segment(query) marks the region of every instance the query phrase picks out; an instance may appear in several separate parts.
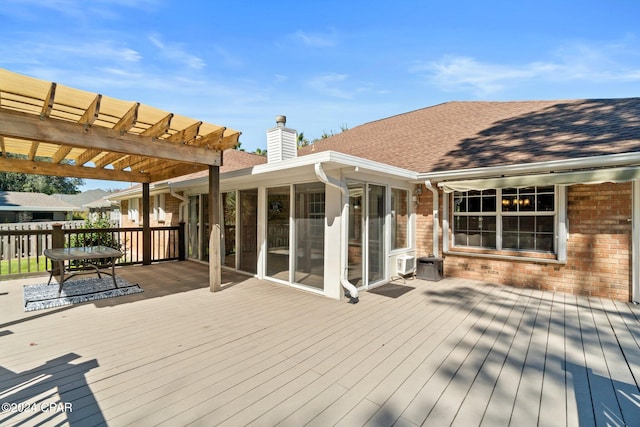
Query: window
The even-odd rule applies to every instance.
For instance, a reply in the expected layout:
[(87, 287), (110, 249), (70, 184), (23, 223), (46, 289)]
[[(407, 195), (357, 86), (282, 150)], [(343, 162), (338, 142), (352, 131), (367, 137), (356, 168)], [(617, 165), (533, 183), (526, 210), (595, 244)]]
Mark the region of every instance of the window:
[(497, 190), (485, 190), (483, 191), (471, 191), (460, 193), (456, 192), (454, 195), (454, 219), (453, 223), (454, 227), (454, 245), (461, 246), (496, 249), (497, 245), (497, 231), (496, 204)]
[(554, 231), (555, 217), (554, 186), (546, 187), (532, 187), (517, 189), (506, 189), (502, 190), (501, 206), (503, 227), (502, 234), (502, 249), (508, 249), (526, 250), (552, 252), (554, 247)]
[(391, 207), (392, 205), (391, 217), (392, 249), (402, 249), (408, 247), (408, 230), (409, 208), (409, 192), (405, 190), (393, 188), (391, 191)]
[(159, 194), (154, 196), (154, 219), (159, 222), (165, 221), (165, 193)]
[(548, 252), (554, 252), (554, 240), (556, 225), (556, 192), (554, 186), (539, 186), (541, 187), (512, 188), (493, 190), (455, 192), (453, 206), (453, 226), (454, 246), (476, 247), (480, 248)]
[(318, 289), (324, 289), (325, 235), (325, 184), (316, 182), (315, 183), (299, 184), (294, 185), (295, 195), (294, 222), (295, 234), (294, 282)]
[(289, 263), (290, 241), (290, 186), (285, 187), (267, 188), (267, 222), (266, 220), (267, 234), (266, 275), (272, 277), (284, 280), (289, 282)]
[(134, 199), (129, 199), (128, 208), (128, 216), (130, 221), (136, 223), (138, 223), (139, 219), (139, 199), (137, 198), (132, 198)]

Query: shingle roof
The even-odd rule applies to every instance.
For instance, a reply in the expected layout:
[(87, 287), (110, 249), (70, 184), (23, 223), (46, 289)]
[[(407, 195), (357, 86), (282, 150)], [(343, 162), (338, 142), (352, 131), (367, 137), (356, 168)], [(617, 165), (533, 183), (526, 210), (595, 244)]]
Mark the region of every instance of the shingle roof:
[(78, 210), (78, 207), (60, 200), (56, 197), (40, 193), (0, 191), (0, 209), (5, 210), (37, 210), (60, 211), (67, 211)]
[(101, 189), (93, 189), (81, 193), (75, 194), (54, 194), (51, 196), (58, 198), (58, 199), (76, 206), (82, 206), (99, 201), (104, 197), (111, 193)]
[(358, 126), (299, 150), (299, 156), (329, 149), (420, 172), (430, 172), (537, 162), (640, 151), (640, 98), (555, 101), (489, 102), (450, 102), (390, 117)]
[[(223, 173), (246, 168), (265, 163), (267, 162), (267, 157), (255, 154), (237, 150), (225, 150), (223, 153), (223, 164), (220, 168), (220, 173)], [(208, 176), (208, 170), (204, 170), (174, 178), (168, 181), (172, 183), (178, 183)], [(141, 189), (143, 184), (136, 184), (122, 192), (128, 192), (134, 189)], [(117, 199), (118, 192), (113, 194), (115, 199)]]
[[(264, 156), (237, 150), (225, 150), (223, 153), (223, 164), (220, 168), (220, 173), (224, 173), (246, 168), (266, 163), (268, 158)], [(175, 183), (208, 176), (208, 170), (198, 172), (175, 178), (170, 180), (171, 182)]]

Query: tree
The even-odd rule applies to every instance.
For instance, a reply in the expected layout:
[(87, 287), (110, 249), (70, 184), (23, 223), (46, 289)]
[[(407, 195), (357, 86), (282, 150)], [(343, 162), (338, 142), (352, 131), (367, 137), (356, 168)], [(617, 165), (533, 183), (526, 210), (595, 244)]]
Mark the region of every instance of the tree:
[[(328, 132), (323, 130), (323, 131), (322, 135), (318, 138), (316, 138), (310, 142), (307, 141), (307, 145), (313, 144), (317, 141), (329, 138), (339, 133), (345, 132), (345, 131), (349, 130), (346, 124), (342, 124), (340, 127), (340, 132), (336, 132), (332, 130), (328, 131)], [(300, 149), (300, 144), (299, 147)]]
[(312, 143), (304, 136), (304, 132), (302, 132), (298, 134), (297, 139), (297, 148), (299, 149), (306, 146), (310, 145)]
[(267, 150), (264, 150), (260, 148), (258, 148), (254, 151), (254, 155), (255, 154), (263, 156), (266, 156), (267, 154)]

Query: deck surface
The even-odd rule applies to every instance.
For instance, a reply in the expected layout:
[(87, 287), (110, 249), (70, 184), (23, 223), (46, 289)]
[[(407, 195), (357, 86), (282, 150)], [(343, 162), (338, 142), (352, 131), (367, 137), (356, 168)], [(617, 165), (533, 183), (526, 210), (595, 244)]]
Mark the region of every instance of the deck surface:
[(447, 278), (438, 282), (414, 280), (392, 282), (388, 293), (362, 292), (359, 303), (354, 305), (234, 273), (223, 272), (223, 291), (213, 294), (208, 291), (208, 267), (191, 261), (118, 268), (116, 273), (143, 287), (145, 293), (24, 314), (22, 307), (22, 285), (47, 281), (45, 277), (0, 282), (0, 403), (28, 404), (19, 411), (0, 412), (0, 425), (72, 425), (331, 426), (421, 426), (535, 426), (640, 425), (640, 308), (631, 304)]

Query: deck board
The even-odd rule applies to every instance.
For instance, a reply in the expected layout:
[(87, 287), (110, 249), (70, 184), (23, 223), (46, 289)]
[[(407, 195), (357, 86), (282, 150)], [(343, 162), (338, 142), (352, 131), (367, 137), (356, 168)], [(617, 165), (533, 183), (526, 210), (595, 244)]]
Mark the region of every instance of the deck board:
[[(634, 395), (637, 385), (632, 370), (624, 354), (620, 339), (621, 333), (616, 333), (612, 326), (612, 321), (607, 314), (604, 303), (600, 300), (595, 300), (591, 302), (591, 307), (598, 333), (600, 344), (602, 349), (607, 370), (607, 376), (611, 382), (615, 399), (621, 415), (618, 420), (621, 424), (634, 425), (640, 425), (640, 396)], [(632, 357), (631, 364), (635, 364), (638, 357)]]
[(514, 295), (510, 295), (505, 301), (513, 303), (513, 308), (502, 324), (498, 338), (491, 347), (484, 362), (464, 398), (451, 425), (464, 426), (477, 424), (483, 417), (495, 388), (497, 382), (506, 360), (513, 341), (512, 337), (513, 331), (519, 327), (525, 314), (526, 305), (529, 299), (530, 292), (525, 291)]
[(0, 413), (1, 425), (197, 425), (308, 426), (523, 425), (589, 425), (608, 421), (638, 425), (640, 362), (640, 307), (619, 302), (501, 286), (471, 280), (446, 278), (438, 282), (408, 281), (409, 292), (393, 297), (363, 291), (358, 304), (354, 305), (224, 270), (222, 292), (208, 292), (208, 266), (189, 261), (119, 268), (117, 273), (144, 288), (144, 293), (37, 312), (22, 312), (22, 285), (42, 281), (42, 277), (0, 282), (0, 401), (32, 404), (73, 403), (73, 413), (45, 412)]
[(567, 426), (566, 366), (564, 362), (566, 356), (565, 351), (564, 327), (565, 321), (565, 300), (563, 294), (553, 294), (550, 308), (549, 327), (546, 343), (544, 368), (539, 406), (538, 425), (549, 426)]

